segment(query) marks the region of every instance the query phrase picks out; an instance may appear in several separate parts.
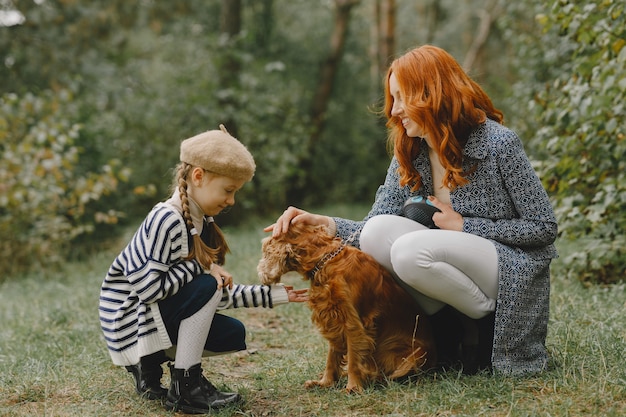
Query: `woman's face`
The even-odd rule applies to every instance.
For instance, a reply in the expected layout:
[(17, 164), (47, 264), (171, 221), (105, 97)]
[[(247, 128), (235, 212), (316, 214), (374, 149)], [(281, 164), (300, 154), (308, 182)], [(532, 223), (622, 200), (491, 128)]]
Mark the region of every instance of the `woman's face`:
[(191, 177), (190, 186), (188, 190), (190, 197), (193, 198), (207, 216), (215, 216), (226, 208), (235, 204), (235, 194), (245, 184), (246, 180), (237, 180), (227, 177), (213, 174), (206, 171), (201, 168), (195, 167), (191, 173)]
[(392, 116), (401, 118), (403, 127), (405, 128), (407, 136), (412, 137), (424, 137), (423, 129), (414, 120), (410, 119), (405, 110), (405, 106), (397, 79), (393, 73), (389, 76), (389, 90), (393, 100), (393, 104), (391, 112)]

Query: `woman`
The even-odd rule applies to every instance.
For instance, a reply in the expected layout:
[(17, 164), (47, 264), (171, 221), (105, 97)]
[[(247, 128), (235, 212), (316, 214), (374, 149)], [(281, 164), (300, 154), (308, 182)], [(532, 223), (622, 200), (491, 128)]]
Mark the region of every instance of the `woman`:
[[(516, 134), (502, 125), (503, 116), (480, 86), (471, 79), (448, 53), (437, 47), (426, 45), (412, 50), (392, 62), (385, 80), (385, 112), (390, 141), (394, 153), (384, 184), (379, 187), (371, 212), (360, 222), (314, 214), (290, 206), (268, 230), (279, 236), (294, 222), (328, 225), (329, 232), (345, 239), (355, 233), (353, 244), (372, 255), (395, 275), (399, 282), (422, 306), (432, 319), (441, 356), (461, 360), (468, 374), (487, 367), (511, 376), (540, 372), (546, 368), (548, 359), (545, 343), (549, 311), (549, 264), (557, 255), (553, 243), (557, 235), (557, 224), (548, 196), (533, 169)], [(422, 196), (441, 211), (432, 216), (437, 229), (430, 229), (400, 215), (405, 201), (411, 196)], [(450, 317), (459, 316), (465, 324), (462, 340), (449, 333)]]

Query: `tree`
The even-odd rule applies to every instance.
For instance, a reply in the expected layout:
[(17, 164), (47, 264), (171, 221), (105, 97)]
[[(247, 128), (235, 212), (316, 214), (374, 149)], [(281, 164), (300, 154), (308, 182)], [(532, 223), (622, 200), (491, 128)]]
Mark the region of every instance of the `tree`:
[(373, 5), (372, 19), (374, 23), (370, 27), (370, 41), (369, 43), (371, 96), (374, 101), (380, 92), (381, 80), (396, 52), (396, 0), (377, 0), (372, 3)]
[(473, 39), (463, 61), (462, 65), (465, 71), (469, 71), (474, 65), (480, 52), (484, 47), (489, 36), (493, 23), (501, 12), (501, 9), (498, 5), (498, 0), (488, 0), (483, 8), (479, 9), (478, 13), (480, 17), (480, 23)]
[(236, 97), (236, 93), (239, 88), (240, 64), (238, 56), (237, 42), (240, 36), (242, 21), (242, 9), (241, 0), (222, 0), (221, 5), (220, 34), (221, 55), (218, 66), (219, 80), (218, 103), (223, 115), (223, 123), (234, 137), (238, 137), (238, 131), (237, 122), (234, 116), (238, 113), (239, 107)]
[[(359, 4), (360, 0), (335, 0), (335, 16), (333, 29), (330, 39), (330, 48), (328, 54), (321, 64), (319, 78), (311, 106), (311, 133), (299, 157), (299, 165), (304, 173), (311, 170), (312, 156), (317, 145), (325, 125), (326, 113), (345, 45), (350, 16), (353, 7)], [(306, 175), (303, 181), (293, 181), (287, 194), (289, 200), (296, 202), (301, 201), (302, 193), (310, 187)]]

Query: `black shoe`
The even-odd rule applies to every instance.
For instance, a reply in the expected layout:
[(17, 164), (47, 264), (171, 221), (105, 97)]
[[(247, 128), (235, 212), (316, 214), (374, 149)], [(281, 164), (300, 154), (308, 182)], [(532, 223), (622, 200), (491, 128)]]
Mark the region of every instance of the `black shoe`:
[(223, 401), (227, 403), (224, 405), (229, 405), (234, 403), (238, 403), (242, 401), (241, 397), (238, 393), (234, 392), (224, 392), (218, 391), (216, 387), (201, 374), (201, 384), (204, 390), (212, 395), (215, 395), (222, 398), (222, 402)]
[(141, 396), (147, 399), (152, 400), (164, 399), (167, 394), (167, 388), (161, 385), (161, 378), (163, 374), (163, 370), (161, 364), (168, 360), (163, 351), (161, 351), (141, 358), (139, 364), (126, 366), (127, 371), (131, 373), (135, 380), (135, 384), (136, 392)]
[(167, 396), (165, 405), (168, 410), (179, 411), (191, 414), (202, 414), (207, 413), (213, 410), (217, 410), (240, 402), (242, 397), (237, 393), (226, 393), (218, 391), (202, 374), (201, 364), (197, 364), (186, 370), (170, 367), (171, 373), (171, 384)]

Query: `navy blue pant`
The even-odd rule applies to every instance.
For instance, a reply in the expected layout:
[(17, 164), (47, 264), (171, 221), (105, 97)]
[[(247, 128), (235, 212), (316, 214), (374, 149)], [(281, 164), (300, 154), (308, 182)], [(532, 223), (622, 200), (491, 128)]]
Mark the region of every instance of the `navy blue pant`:
[[(174, 295), (159, 302), (159, 309), (172, 343), (177, 346), (179, 328), (181, 321), (193, 315), (209, 302), (217, 290), (217, 282), (213, 276), (206, 274), (195, 277), (191, 282), (186, 284)], [(231, 317), (217, 313), (214, 317), (204, 349), (215, 353), (237, 351), (246, 349), (245, 338), (245, 325), (240, 321)]]

